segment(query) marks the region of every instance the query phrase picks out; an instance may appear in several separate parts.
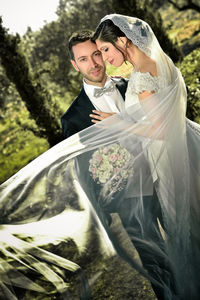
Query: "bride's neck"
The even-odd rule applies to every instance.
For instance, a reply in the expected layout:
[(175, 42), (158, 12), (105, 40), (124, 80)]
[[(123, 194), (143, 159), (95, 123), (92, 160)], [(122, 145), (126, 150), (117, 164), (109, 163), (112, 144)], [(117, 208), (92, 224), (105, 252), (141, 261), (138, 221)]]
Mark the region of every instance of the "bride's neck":
[(134, 45), (132, 47), (130, 46), (127, 51), (127, 61), (131, 63), (136, 71), (141, 72), (143, 73), (148, 72), (153, 76), (157, 76), (157, 70), (155, 61), (153, 60), (149, 57), (143, 52)]

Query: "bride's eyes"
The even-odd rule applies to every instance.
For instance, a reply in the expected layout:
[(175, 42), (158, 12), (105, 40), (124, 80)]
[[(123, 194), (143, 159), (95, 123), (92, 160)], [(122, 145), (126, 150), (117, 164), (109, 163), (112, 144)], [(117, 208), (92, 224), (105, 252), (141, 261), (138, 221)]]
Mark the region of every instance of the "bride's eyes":
[(109, 48), (107, 46), (104, 50), (104, 52), (108, 52)]

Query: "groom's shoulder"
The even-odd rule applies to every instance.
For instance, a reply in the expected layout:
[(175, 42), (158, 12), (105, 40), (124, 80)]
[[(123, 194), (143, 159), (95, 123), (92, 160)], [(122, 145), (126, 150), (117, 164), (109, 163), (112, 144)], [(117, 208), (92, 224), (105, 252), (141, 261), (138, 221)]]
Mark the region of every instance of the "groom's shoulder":
[(116, 86), (121, 93), (124, 99), (125, 96), (125, 93), (127, 89), (128, 83), (128, 79), (126, 78), (120, 77), (118, 76), (111, 79), (114, 81)]
[(111, 76), (111, 79), (117, 84), (123, 85), (127, 85), (128, 81), (128, 78), (126, 78), (119, 76)]

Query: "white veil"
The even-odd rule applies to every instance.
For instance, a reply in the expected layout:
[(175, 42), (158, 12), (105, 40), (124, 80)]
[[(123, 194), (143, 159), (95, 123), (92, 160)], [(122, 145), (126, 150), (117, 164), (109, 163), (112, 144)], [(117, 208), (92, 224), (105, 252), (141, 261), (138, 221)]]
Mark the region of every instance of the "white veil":
[[(67, 257), (61, 254), (55, 254), (52, 248), (44, 245), (68, 241), (69, 237), (78, 244), (77, 232), (80, 228), (68, 231), (70, 219), (66, 213), (71, 212), (80, 224), (85, 219), (84, 214), (76, 216), (76, 212), (88, 212), (84, 233), (84, 242), (78, 246), (79, 253), (82, 246), (85, 250), (91, 248), (90, 237), (86, 233), (92, 223), (94, 227), (99, 246), (97, 256), (103, 258), (108, 266), (113, 253), (117, 252), (132, 266), (148, 277), (145, 269), (117, 242), (117, 238), (110, 228), (104, 214), (108, 206), (115, 201), (125, 201), (125, 199), (139, 199), (134, 210), (142, 229), (147, 223), (143, 205), (143, 197), (153, 195), (153, 189), (157, 193), (162, 212), (162, 223), (160, 227), (164, 240), (164, 249), (149, 237), (141, 238), (144, 247), (151, 249), (149, 254), (153, 256), (157, 253), (166, 260), (173, 272), (174, 280), (180, 299), (196, 299), (199, 294), (198, 287), (200, 251), (199, 231), (200, 213), (199, 209), (200, 187), (200, 126), (185, 119), (187, 98), (185, 85), (180, 73), (171, 60), (163, 51), (149, 25), (140, 19), (114, 14), (105, 17), (102, 21), (109, 19), (123, 31), (129, 39), (156, 62), (158, 73), (164, 87), (138, 104), (130, 105), (128, 109), (84, 130), (55, 146), (32, 162), (0, 186), (1, 242), (1, 295), (6, 299), (13, 299), (15, 293), (10, 286), (48, 293), (55, 289), (64, 296), (70, 291), (70, 284), (66, 278), (66, 271), (78, 274), (81, 287), (80, 299), (89, 299), (89, 295), (92, 279), (88, 284), (87, 268), (72, 256)], [(151, 281), (160, 284), (157, 279), (150, 276)], [(131, 98), (131, 85), (126, 96)], [(48, 227), (56, 229), (53, 233), (48, 231)], [(62, 224), (60, 228), (57, 222), (60, 217)], [(39, 275), (44, 279), (34, 280)], [(43, 280), (50, 284), (43, 286)], [(16, 265), (18, 270), (12, 273)]]

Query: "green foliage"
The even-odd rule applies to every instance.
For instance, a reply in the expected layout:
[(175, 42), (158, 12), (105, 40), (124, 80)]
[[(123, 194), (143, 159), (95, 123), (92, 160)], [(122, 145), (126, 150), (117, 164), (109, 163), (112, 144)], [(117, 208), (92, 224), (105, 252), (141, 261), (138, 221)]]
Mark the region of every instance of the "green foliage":
[(165, 26), (167, 33), (172, 41), (178, 45), (181, 50), (184, 56), (185, 56), (200, 46), (200, 22), (199, 13), (195, 12), (194, 10), (190, 10), (178, 11), (174, 7), (169, 5), (164, 5), (159, 11), (162, 17), (164, 26)]
[(75, 97), (75, 95), (74, 95), (69, 92), (64, 92), (62, 96), (58, 93), (57, 95), (53, 94), (53, 98), (55, 102), (59, 103), (59, 106), (62, 113), (64, 113), (71, 104), (73, 100)]
[(179, 10), (182, 11), (191, 9), (196, 11), (199, 12), (200, 12), (200, 5), (199, 0), (164, 0), (170, 3)]
[(182, 63), (178, 65), (182, 74), (188, 90), (187, 114), (187, 117), (192, 120), (200, 124), (200, 48), (195, 50), (187, 56), (184, 59)]
[(5, 107), (9, 100), (10, 101), (13, 97), (13, 93), (17, 94), (16, 93), (16, 90), (11, 88), (10, 86), (10, 82), (7, 77), (4, 70), (0, 64), (0, 109), (4, 110)]
[(34, 121), (30, 119), (30, 116), (24, 104), (16, 98), (16, 101), (9, 102), (7, 105), (4, 112), (2, 112), (2, 118), (0, 122), (0, 163), (0, 183), (4, 182), (7, 179), (32, 160), (42, 153), (47, 150), (49, 146), (46, 140), (35, 136), (33, 132), (37, 133), (37, 127)]
[(12, 136), (2, 140), (0, 147), (1, 156), (0, 157), (0, 167), (1, 171), (0, 176), (0, 183), (4, 182), (8, 178), (15, 173), (32, 160), (48, 149), (48, 145), (45, 139), (40, 139), (35, 137), (31, 131), (19, 131), (15, 132), (13, 129)]
[(119, 67), (115, 67), (109, 64), (106, 66), (107, 72), (108, 75), (113, 76), (120, 76), (125, 78), (129, 78), (131, 73), (133, 70), (133, 66), (129, 63), (123, 63), (123, 65)]
[(38, 74), (33, 74), (30, 69), (29, 64), (20, 47), (20, 40), (19, 35), (15, 37), (7, 34), (6, 30), (2, 27), (2, 20), (0, 20), (0, 54), (1, 62), (5, 69), (7, 77), (15, 84), (16, 88), (22, 99), (25, 103), (31, 115), (36, 122), (40, 130), (41, 136), (46, 137), (51, 145), (53, 145), (60, 141), (62, 137), (59, 120), (59, 106), (52, 102), (49, 94), (46, 89), (43, 88), (38, 77)]
[(72, 33), (75, 31), (88, 28), (89, 29), (94, 30), (101, 18), (106, 14), (111, 12), (109, 2), (101, 0), (76, 0), (72, 1), (66, 0), (60, 0), (59, 5), (57, 10), (58, 20), (45, 25), (41, 30), (35, 33), (32, 32), (28, 32), (23, 41), (23, 48), (29, 58), (30, 63), (34, 71), (36, 71), (40, 74), (45, 74), (49, 81), (51, 81), (61, 86), (69, 91), (72, 91), (72, 81), (76, 81), (80, 82), (80, 79), (76, 72), (71, 72), (72, 69), (68, 54), (68, 40)]

